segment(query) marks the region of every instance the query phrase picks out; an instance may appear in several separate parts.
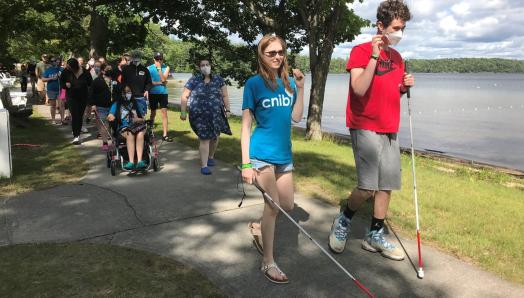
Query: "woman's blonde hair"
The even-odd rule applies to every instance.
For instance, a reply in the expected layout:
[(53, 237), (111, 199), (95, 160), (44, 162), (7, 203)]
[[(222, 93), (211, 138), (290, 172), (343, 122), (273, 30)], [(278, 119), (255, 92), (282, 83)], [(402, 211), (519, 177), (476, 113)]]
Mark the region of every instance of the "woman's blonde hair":
[(276, 90), (277, 86), (276, 78), (269, 65), (264, 62), (263, 57), (265, 56), (264, 52), (269, 45), (270, 44), (275, 41), (279, 41), (282, 46), (284, 53), (283, 61), (278, 71), (278, 76), (281, 78), (286, 90), (293, 95), (293, 90), (291, 86), (288, 73), (289, 69), (287, 57), (287, 49), (286, 42), (280, 37), (276, 35), (265, 35), (261, 40), (258, 45), (258, 68), (257, 70), (264, 80), (266, 85), (273, 90)]

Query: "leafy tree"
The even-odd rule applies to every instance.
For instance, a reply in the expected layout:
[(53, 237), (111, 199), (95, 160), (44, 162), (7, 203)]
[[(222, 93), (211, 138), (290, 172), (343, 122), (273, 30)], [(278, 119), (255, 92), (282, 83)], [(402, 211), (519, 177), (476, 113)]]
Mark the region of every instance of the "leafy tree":
[[(359, 34), (362, 27), (369, 25), (369, 21), (356, 16), (348, 5), (354, 1), (331, 0), (256, 0), (233, 1), (229, 0), (202, 0), (196, 4), (193, 12), (202, 28), (186, 27), (183, 35), (186, 40), (199, 36), (206, 39), (196, 39), (195, 42), (209, 49), (210, 54), (218, 52), (223, 59), (230, 62), (231, 68), (224, 68), (222, 72), (234, 78), (242, 84), (248, 76), (253, 74), (256, 67), (256, 46), (255, 42), (261, 34), (275, 33), (287, 40), (292, 56), (291, 63), (295, 64), (295, 54), (299, 53), (304, 46), (308, 45), (310, 58), (309, 65), (312, 75), (311, 95), (308, 113), (306, 137), (310, 139), (321, 139), (321, 120), (326, 81), (334, 47), (340, 43), (353, 40), (355, 36)], [(177, 7), (168, 0), (158, 0), (159, 6), (155, 13), (167, 20), (167, 25), (163, 29), (169, 32), (180, 31), (184, 25), (176, 21), (171, 20), (170, 14), (175, 12)], [(229, 34), (236, 34), (246, 43), (242, 46), (235, 46), (226, 41)]]

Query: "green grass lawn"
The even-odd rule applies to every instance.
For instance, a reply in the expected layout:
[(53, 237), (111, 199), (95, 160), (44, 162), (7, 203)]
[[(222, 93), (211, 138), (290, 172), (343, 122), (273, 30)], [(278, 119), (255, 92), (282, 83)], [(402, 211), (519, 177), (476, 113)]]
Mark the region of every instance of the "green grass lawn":
[[(524, 201), (524, 180), (489, 169), (478, 169), (443, 160), (421, 157), (416, 158), (421, 231), (423, 245), (430, 245), (438, 247), (512, 281), (524, 284), (524, 240), (522, 236)], [(293, 134), (293, 152), (295, 167), (294, 176), (297, 190), (312, 197), (317, 198), (339, 205), (356, 184), (356, 173), (352, 150), (349, 143), (335, 140), (326, 140), (321, 142), (305, 141), (302, 134), (296, 131)], [(411, 238), (415, 237), (415, 216), (412, 193), (411, 157), (403, 154), (402, 158), (403, 180), (402, 190), (394, 192), (388, 216), (390, 223), (404, 235)], [(229, 120), (234, 135), (221, 137), (216, 157), (233, 165), (241, 163), (240, 142), (240, 119), (236, 117)], [(191, 130), (188, 121), (182, 122), (177, 111), (169, 111), (170, 129), (175, 129), (175, 140), (197, 149), (199, 145), (195, 135)], [(368, 216), (370, 211), (369, 204), (358, 214)], [(160, 117), (155, 121), (160, 122)]]
[(73, 243), (73, 244), (35, 244), (0, 247), (0, 259), (3, 263), (0, 267), (0, 297), (226, 297), (221, 291), (198, 272), (171, 259), (144, 252), (117, 246)]
[[(61, 184), (77, 181), (87, 173), (88, 167), (80, 153), (70, 144), (70, 140), (65, 138), (64, 134), (53, 127), (49, 125), (49, 120), (43, 118), (35, 114), (27, 120), (27, 127), (23, 127), (15, 125), (11, 125), (12, 162), (13, 160), (13, 175), (10, 179), (0, 178), (0, 196), (10, 196), (30, 191), (47, 188)], [(17, 144), (29, 144), (40, 145), (40, 147), (34, 147), (14, 146)]]

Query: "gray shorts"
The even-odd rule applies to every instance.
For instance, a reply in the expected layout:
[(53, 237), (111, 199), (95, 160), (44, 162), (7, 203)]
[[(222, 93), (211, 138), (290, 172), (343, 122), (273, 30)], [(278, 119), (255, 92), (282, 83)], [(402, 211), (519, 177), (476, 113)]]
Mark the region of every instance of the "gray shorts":
[(360, 130), (350, 129), (357, 174), (358, 184), (358, 188), (366, 190), (399, 190), (401, 187), (401, 171), (400, 152), (398, 140), (396, 133), (379, 133), (367, 130)]

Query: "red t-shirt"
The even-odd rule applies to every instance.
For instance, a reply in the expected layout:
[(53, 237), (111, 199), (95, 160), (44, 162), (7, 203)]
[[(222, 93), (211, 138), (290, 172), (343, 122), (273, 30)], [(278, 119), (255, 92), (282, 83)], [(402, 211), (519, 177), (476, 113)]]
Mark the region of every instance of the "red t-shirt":
[[(354, 93), (350, 83), (346, 112), (346, 123), (347, 127), (355, 129), (362, 129), (385, 133), (395, 133), (399, 131), (400, 113), (400, 85), (401, 87), (404, 71), (404, 65), (401, 55), (390, 47), (388, 55), (385, 51), (381, 51), (377, 64), (376, 70), (369, 88), (364, 96), (360, 97)], [(349, 71), (354, 68), (366, 68), (369, 62), (372, 51), (371, 41), (355, 46), (352, 50), (346, 68)]]

